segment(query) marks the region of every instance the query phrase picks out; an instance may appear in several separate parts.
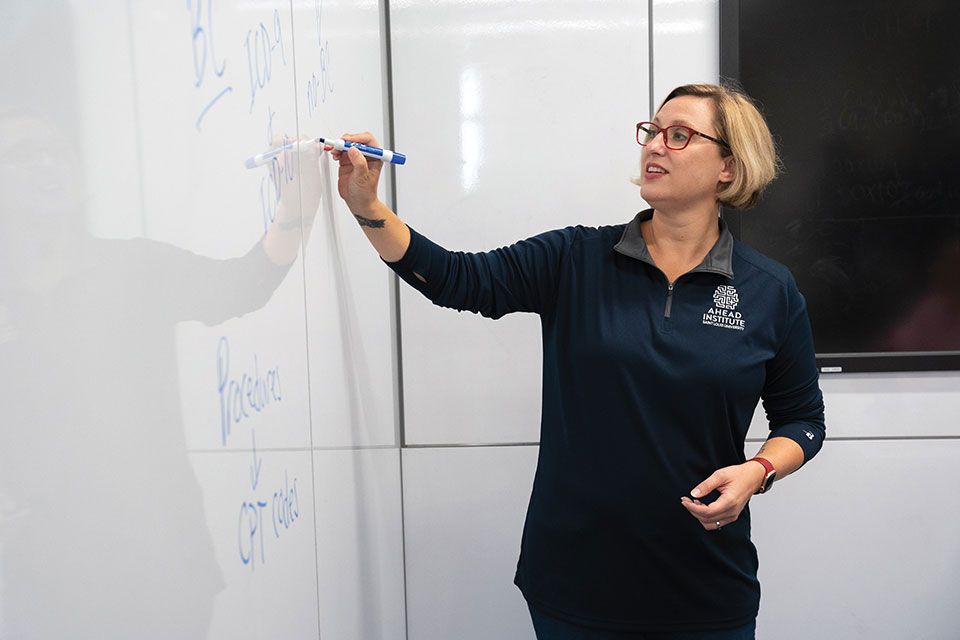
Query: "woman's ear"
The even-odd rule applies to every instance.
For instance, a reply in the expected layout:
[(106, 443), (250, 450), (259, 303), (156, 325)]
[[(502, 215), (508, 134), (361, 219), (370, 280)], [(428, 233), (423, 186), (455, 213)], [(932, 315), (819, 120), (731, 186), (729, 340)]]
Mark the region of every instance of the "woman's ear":
[(736, 176), (737, 170), (737, 165), (733, 156), (729, 155), (723, 158), (723, 166), (718, 179), (720, 183), (729, 183), (733, 181)]

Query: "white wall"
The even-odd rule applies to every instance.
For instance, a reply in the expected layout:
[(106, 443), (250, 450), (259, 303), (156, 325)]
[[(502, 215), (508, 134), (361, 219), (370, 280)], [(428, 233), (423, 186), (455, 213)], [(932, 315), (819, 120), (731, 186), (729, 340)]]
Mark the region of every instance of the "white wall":
[[(591, 98), (608, 90), (605, 81), (628, 85), (629, 119), (642, 119), (674, 85), (695, 81), (717, 82), (719, 70), (719, 0), (652, 0), (652, 48), (645, 3), (633, 2), (626, 48), (637, 60), (609, 57), (610, 51), (575, 47), (576, 55), (539, 58), (544, 52), (532, 46), (523, 56), (507, 55), (540, 36), (559, 41), (613, 16), (587, 18), (598, 3), (487, 2), (461, 5), (407, 1), (393, 4), (395, 88), (408, 85), (436, 97), (435, 119), (412, 117), (430, 108), (429, 101), (398, 90), (395, 100), (398, 144), (437, 160), (419, 174), (412, 164), (399, 181), (398, 208), (402, 217), (432, 238), (462, 251), (491, 248), (562, 224), (620, 222), (630, 217), (629, 198), (610, 199), (605, 207), (583, 207), (581, 198), (607, 187), (576, 180), (592, 169), (580, 160), (572, 174), (563, 162), (535, 161), (500, 144), (470, 148), (471, 130), (542, 142), (552, 128), (564, 126), (586, 137), (596, 133), (590, 122), (618, 118), (615, 108), (599, 112)], [(825, 376), (822, 381), (827, 411), (828, 439), (818, 459), (753, 503), (754, 539), (760, 552), (763, 598), (757, 636), (766, 640), (802, 638), (956, 638), (960, 611), (955, 605), (960, 568), (960, 525), (948, 475), (960, 456), (960, 372)], [(509, 318), (496, 322), (436, 309), (409, 290), (401, 295), (407, 446), (402, 453), (409, 640), (460, 638), (534, 638), (523, 600), (512, 579), (536, 459), (539, 417), (539, 328), (533, 318)], [(600, 161), (604, 173), (632, 172), (640, 153), (613, 145)], [(759, 411), (748, 438), (748, 454), (759, 447), (767, 427)], [(591, 69), (604, 70), (586, 92), (570, 95)], [(579, 194), (572, 207), (562, 204), (567, 190)], [(449, 139), (461, 140), (461, 155), (450, 149)], [(462, 351), (436, 347), (465, 341)], [(515, 206), (517, 198), (543, 206)], [(571, 114), (568, 124), (554, 110)]]

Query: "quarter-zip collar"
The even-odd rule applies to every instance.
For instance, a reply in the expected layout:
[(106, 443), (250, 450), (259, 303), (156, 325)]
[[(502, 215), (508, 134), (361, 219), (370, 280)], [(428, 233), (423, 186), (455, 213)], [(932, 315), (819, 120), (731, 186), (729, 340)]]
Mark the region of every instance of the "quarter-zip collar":
[[(734, 276), (732, 265), (733, 257), (734, 239), (723, 219), (718, 217), (720, 232), (719, 238), (699, 265), (687, 273), (704, 272), (717, 273), (725, 276), (731, 280)], [(626, 226), (619, 242), (615, 245), (614, 249), (621, 254), (637, 259), (657, 267), (651, 256), (641, 231), (641, 223), (652, 218), (654, 213), (653, 209), (648, 209), (638, 213)]]

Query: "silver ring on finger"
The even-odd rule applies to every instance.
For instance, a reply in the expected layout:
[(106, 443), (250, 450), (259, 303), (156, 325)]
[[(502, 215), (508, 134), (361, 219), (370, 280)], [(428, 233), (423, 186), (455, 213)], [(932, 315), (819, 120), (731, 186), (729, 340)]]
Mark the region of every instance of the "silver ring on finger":
[(717, 520), (716, 525), (718, 531), (721, 530), (721, 522)]

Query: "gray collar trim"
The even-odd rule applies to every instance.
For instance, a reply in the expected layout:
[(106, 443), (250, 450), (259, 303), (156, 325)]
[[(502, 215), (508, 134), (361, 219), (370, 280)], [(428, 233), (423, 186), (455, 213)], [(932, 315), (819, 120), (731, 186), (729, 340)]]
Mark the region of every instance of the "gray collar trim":
[[(725, 222), (722, 218), (718, 218), (720, 237), (700, 264), (689, 272), (709, 272), (721, 274), (730, 279), (734, 277), (732, 266), (733, 257), (734, 239)], [(615, 245), (614, 250), (624, 255), (637, 259), (656, 267), (642, 235), (640, 227), (641, 223), (653, 218), (653, 209), (648, 209), (638, 213), (626, 226), (619, 242)]]

